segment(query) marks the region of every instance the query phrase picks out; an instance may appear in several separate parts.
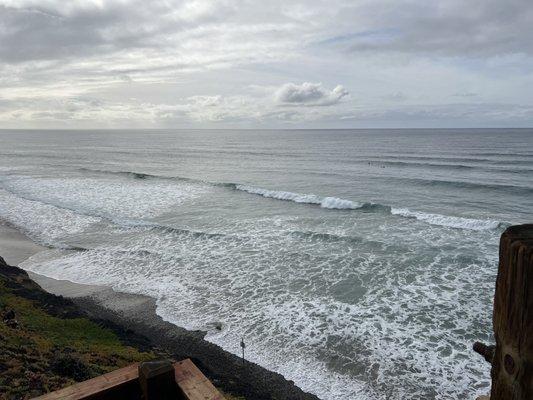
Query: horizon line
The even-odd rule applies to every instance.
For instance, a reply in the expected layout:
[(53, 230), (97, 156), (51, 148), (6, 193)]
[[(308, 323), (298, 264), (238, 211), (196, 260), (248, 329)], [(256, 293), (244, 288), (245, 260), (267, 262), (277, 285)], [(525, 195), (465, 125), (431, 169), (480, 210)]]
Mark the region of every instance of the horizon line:
[(124, 130), (137, 131), (154, 130), (163, 131), (174, 130), (223, 131), (239, 130), (240, 131), (299, 131), (322, 130), (346, 131), (353, 130), (478, 130), (482, 129), (487, 130), (499, 130), (503, 129), (516, 130), (528, 130), (533, 129), (533, 126), (529, 127), (415, 127), (411, 128), (401, 127), (396, 128), (386, 127), (381, 128), (377, 127), (367, 128), (329, 128), (325, 127), (315, 128), (153, 128), (147, 127), (137, 128), (130, 128), (126, 127), (118, 128), (0, 128), (0, 131), (113, 131)]

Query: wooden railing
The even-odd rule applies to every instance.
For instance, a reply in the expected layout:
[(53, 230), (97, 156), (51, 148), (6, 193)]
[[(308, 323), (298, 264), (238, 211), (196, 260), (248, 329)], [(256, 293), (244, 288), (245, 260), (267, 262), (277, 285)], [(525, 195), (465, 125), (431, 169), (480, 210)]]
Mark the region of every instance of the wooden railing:
[(193, 363), (190, 359), (174, 363), (167, 361), (158, 361), (139, 363), (134, 364), (97, 377), (36, 398), (34, 400), (136, 400), (169, 400), (173, 399), (184, 400), (225, 400), (221, 394)]

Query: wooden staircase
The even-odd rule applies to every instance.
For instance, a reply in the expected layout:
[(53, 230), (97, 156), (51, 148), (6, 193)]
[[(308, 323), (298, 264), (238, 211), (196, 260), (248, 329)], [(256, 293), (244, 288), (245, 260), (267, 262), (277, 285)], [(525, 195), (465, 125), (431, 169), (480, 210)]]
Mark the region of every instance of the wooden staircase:
[(225, 400), (222, 395), (194, 364), (189, 358), (182, 361), (173, 363), (169, 361), (154, 361), (134, 364), (111, 372), (38, 397), (33, 400), (125, 400), (169, 400), (173, 399), (184, 400)]

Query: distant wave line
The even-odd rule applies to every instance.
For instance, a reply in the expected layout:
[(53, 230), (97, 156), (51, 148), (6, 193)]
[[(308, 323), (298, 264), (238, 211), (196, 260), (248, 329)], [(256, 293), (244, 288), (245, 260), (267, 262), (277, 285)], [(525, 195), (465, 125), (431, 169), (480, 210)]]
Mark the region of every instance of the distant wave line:
[[(397, 180), (401, 180), (424, 186), (441, 186), (483, 190), (510, 190), (516, 193), (528, 195), (533, 195), (533, 188), (514, 185), (498, 184), (489, 184), (460, 181), (436, 180), (420, 178), (390, 177), (380, 177), (384, 179)], [(238, 183), (220, 182), (212, 182), (204, 180), (184, 177), (180, 176), (168, 176), (128, 171), (115, 171), (85, 168), (79, 168), (80, 171), (117, 175), (128, 176), (138, 179), (154, 179), (173, 180), (214, 186), (225, 187), (246, 191), (257, 189), (263, 191), (269, 191), (266, 189), (256, 188), (256, 187)], [(365, 209), (372, 208), (371, 203), (363, 203), (351, 202), (351, 204), (340, 202), (335, 207), (334, 197), (324, 197), (330, 199), (329, 206), (325, 203), (324, 208), (354, 209), (361, 208)], [(295, 194), (294, 199), (287, 199), (297, 202), (315, 204), (319, 204), (315, 201), (303, 201), (303, 199), (298, 200), (298, 196), (310, 196)], [(286, 199), (276, 197), (281, 201)], [(275, 196), (263, 196), (273, 198)]]
[[(82, 170), (128, 176), (138, 179), (166, 179), (224, 187), (271, 199), (318, 206), (322, 208), (334, 210), (353, 210), (383, 212), (402, 217), (415, 219), (429, 224), (461, 229), (476, 230), (485, 230), (500, 229), (510, 225), (499, 221), (444, 215), (410, 210), (406, 208), (397, 208), (376, 203), (354, 201), (331, 196), (321, 197), (314, 194), (307, 194), (285, 191), (273, 190), (254, 186), (235, 183), (212, 182), (177, 176), (164, 176), (126, 171), (112, 171), (83, 168)], [(409, 178), (403, 178), (416, 183), (427, 185), (446, 185), (464, 188), (479, 188), (485, 185), (465, 182), (437, 181)], [(490, 185), (491, 188), (511, 188), (526, 189), (510, 185)]]

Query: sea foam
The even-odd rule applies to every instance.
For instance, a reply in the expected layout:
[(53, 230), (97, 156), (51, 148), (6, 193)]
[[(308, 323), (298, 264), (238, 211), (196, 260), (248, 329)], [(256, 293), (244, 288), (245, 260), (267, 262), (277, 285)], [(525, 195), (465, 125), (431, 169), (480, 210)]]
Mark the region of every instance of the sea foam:
[(391, 214), (408, 218), (412, 218), (434, 225), (461, 229), (474, 230), (491, 230), (500, 228), (503, 224), (501, 222), (492, 220), (484, 220), (452, 216), (448, 216), (437, 214), (414, 211), (404, 208), (391, 208)]
[(285, 191), (270, 190), (246, 185), (236, 184), (235, 189), (249, 193), (259, 195), (267, 198), (271, 198), (279, 200), (290, 201), (297, 203), (301, 203), (318, 205), (323, 208), (334, 209), (357, 209), (363, 207), (363, 204), (349, 200), (333, 197), (322, 197), (312, 194), (303, 194)]

